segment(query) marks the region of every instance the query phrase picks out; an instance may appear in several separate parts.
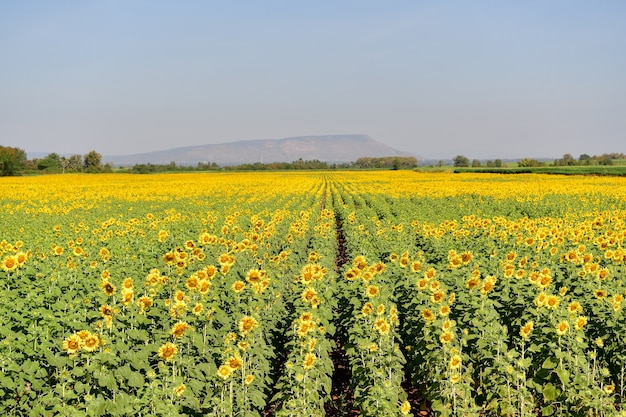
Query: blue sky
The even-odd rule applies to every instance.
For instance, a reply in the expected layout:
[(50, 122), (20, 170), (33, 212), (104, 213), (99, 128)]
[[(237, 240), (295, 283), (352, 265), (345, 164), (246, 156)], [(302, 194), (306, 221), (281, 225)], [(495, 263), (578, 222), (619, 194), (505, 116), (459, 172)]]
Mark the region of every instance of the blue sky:
[(460, 153), (471, 158), (551, 157), (626, 151), (626, 2), (620, 0), (428, 1), (213, 1), (112, 0), (106, 1), (5, 1), (0, 1), (0, 145), (19, 147), (29, 152), (85, 153), (93, 149), (105, 155), (137, 153), (192, 145), (295, 136), (364, 133), (388, 145), (429, 158), (451, 158)]

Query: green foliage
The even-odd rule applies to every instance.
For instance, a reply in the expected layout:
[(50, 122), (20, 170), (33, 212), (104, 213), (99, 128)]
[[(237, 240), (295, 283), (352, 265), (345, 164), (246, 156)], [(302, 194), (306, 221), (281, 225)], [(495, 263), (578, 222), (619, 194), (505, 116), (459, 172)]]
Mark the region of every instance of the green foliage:
[(469, 158), (466, 157), (462, 155), (458, 155), (453, 158), (453, 163), (454, 167), (469, 167), (470, 163)]
[(409, 169), (417, 167), (418, 163), (416, 157), (393, 157), (363, 157), (359, 158), (354, 162), (353, 166), (357, 168), (372, 169), (392, 169), (396, 170), (401, 169)]
[(13, 176), (18, 175), (25, 165), (26, 161), (26, 155), (25, 151), (19, 148), (14, 147), (10, 147), (0, 146), (0, 176)]

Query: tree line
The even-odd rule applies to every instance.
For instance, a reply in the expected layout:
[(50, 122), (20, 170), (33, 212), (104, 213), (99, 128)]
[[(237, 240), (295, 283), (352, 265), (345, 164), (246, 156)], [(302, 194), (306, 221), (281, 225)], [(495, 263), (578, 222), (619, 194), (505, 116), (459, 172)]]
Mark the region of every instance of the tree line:
[[(597, 155), (591, 156), (587, 154), (581, 154), (577, 160), (571, 154), (567, 153), (562, 158), (556, 159), (551, 162), (544, 161), (540, 161), (530, 158), (524, 158), (517, 163), (518, 167), (562, 166), (578, 166), (601, 165), (613, 165), (615, 160), (626, 159), (626, 155), (622, 153), (605, 153), (601, 155)], [(480, 160), (474, 159), (470, 162), (470, 159), (462, 155), (457, 155), (453, 160), (454, 167), (503, 167), (501, 159), (489, 160), (483, 165)]]
[(112, 171), (112, 164), (102, 164), (102, 155), (95, 151), (91, 151), (84, 155), (73, 155), (69, 157), (65, 157), (55, 153), (51, 153), (43, 158), (34, 158), (29, 160), (25, 151), (19, 148), (14, 147), (0, 146), (0, 176), (13, 176), (21, 174), (25, 172), (32, 172), (37, 171), (51, 173), (74, 172), (87, 172), (91, 173)]
[[(140, 174), (167, 172), (194, 171), (258, 171), (281, 170), (316, 170), (339, 169), (410, 169), (416, 167), (418, 163), (415, 157), (361, 157), (357, 161), (338, 164), (329, 164), (323, 161), (299, 159), (293, 162), (251, 163), (219, 167), (215, 162), (200, 162), (195, 166), (184, 166), (178, 165), (173, 161), (168, 164), (162, 164), (140, 163), (128, 168), (118, 168), (117, 171)], [(26, 152), (20, 148), (0, 146), (0, 176), (11, 176), (34, 172), (47, 173), (62, 173), (79, 172), (96, 173), (113, 171), (113, 167), (110, 163), (102, 164), (102, 155), (94, 150), (84, 155), (77, 154), (66, 157), (53, 152), (44, 157), (28, 160)]]

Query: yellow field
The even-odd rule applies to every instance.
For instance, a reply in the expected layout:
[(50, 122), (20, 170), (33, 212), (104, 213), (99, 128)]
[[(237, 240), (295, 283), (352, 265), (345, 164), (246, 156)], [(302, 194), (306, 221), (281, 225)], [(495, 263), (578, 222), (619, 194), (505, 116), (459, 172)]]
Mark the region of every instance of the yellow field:
[[(365, 416), (416, 414), (417, 400), (407, 395), (406, 385), (418, 388), (435, 415), (535, 416), (556, 414), (570, 416), (618, 415), (626, 387), (626, 319), (622, 305), (626, 292), (624, 239), (626, 235), (626, 178), (541, 175), (419, 173), (404, 171), (332, 171), (320, 172), (59, 175), (0, 178), (0, 324), (0, 403), (6, 415), (246, 415), (341, 415), (356, 407)], [(351, 392), (337, 393), (337, 356), (347, 357)]]

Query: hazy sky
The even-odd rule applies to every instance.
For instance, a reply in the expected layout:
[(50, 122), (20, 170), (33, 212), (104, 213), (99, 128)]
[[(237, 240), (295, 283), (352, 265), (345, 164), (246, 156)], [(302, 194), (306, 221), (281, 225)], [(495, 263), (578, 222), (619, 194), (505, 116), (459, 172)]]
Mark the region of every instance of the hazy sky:
[(29, 152), (85, 153), (93, 149), (104, 155), (137, 153), (191, 145), (310, 135), (364, 133), (390, 146), (431, 158), (451, 158), (460, 153), (471, 158), (546, 157), (626, 151), (626, 0), (529, 0), (405, 1), (383, 0), (250, 1), (166, 0), (36, 1), (0, 0), (0, 145), (19, 147)]

